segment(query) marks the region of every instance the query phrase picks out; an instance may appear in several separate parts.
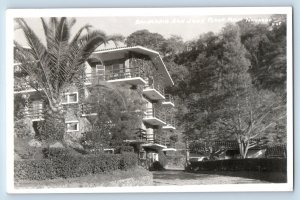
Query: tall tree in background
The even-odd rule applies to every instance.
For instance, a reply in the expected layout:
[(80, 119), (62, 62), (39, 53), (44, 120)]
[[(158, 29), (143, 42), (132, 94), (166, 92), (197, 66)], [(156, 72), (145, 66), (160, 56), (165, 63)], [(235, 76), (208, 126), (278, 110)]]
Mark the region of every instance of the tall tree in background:
[(245, 21), (237, 22), (241, 30), (241, 38), (242, 42), (248, 51), (251, 62), (250, 74), (256, 87), (270, 90), (281, 93), (285, 91), (286, 79), (286, 17), (282, 15), (273, 15), (269, 24), (255, 24), (251, 22)]
[[(14, 58), (16, 62), (20, 64), (21, 69), (27, 73), (30, 86), (40, 92), (47, 104), (47, 113), (45, 117), (45, 131), (47, 132), (44, 139), (51, 141), (62, 141), (65, 130), (64, 117), (64, 111), (62, 103), (64, 92), (78, 80), (84, 69), (83, 65), (97, 47), (110, 41), (117, 41), (122, 38), (118, 36), (108, 36), (101, 31), (95, 30), (92, 31), (90, 25), (86, 25), (82, 27), (71, 37), (72, 26), (77, 22), (74, 18), (68, 19), (64, 17), (60, 18), (50, 18), (48, 23), (46, 19), (41, 18), (42, 25), (44, 32), (45, 42), (42, 41), (24, 19), (21, 18), (15, 19), (19, 29), (23, 30), (29, 48), (24, 48), (15, 41), (15, 51)], [(49, 135), (51, 129), (53, 134)]]
[(125, 42), (127, 46), (135, 46), (139, 45), (160, 52), (161, 46), (165, 41), (165, 38), (160, 34), (156, 33), (152, 33), (145, 29), (143, 30), (139, 30), (135, 32), (134, 32), (128, 36)]
[(285, 120), (285, 103), (281, 95), (277, 95), (272, 91), (254, 87), (252, 77), (249, 73), (249, 69), (251, 65), (249, 58), (249, 54), (241, 42), (239, 27), (232, 25), (227, 25), (219, 35), (209, 34), (204, 35), (193, 45), (196, 45), (191, 52), (184, 52), (187, 56), (180, 58), (184, 61), (181, 64), (187, 65), (191, 75), (191, 79), (187, 81), (189, 90), (185, 91), (186, 95), (185, 101), (187, 110), (182, 119), (185, 129), (186, 136), (190, 139), (195, 140), (199, 139), (210, 140), (225, 140), (236, 139), (239, 144), (241, 157), (245, 158), (249, 149), (259, 144), (257, 142), (259, 138), (266, 137), (271, 141), (279, 134), (283, 134), (274, 130), (279, 121)]

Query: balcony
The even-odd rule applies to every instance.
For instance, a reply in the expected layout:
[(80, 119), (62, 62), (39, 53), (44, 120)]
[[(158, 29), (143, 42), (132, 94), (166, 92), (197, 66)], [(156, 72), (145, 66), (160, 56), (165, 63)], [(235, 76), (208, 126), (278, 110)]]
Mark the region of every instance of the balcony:
[(84, 81), (86, 85), (93, 84), (98, 84), (99, 82), (106, 81), (112, 83), (124, 83), (132, 85), (142, 85), (146, 84), (146, 82), (143, 78), (145, 74), (143, 68), (141, 67), (134, 67), (130, 68), (123, 68), (116, 70), (106, 70), (104, 74), (87, 73)]
[(141, 145), (144, 147), (147, 147), (159, 150), (167, 151), (170, 150), (175, 150), (175, 142), (167, 138), (162, 136), (159, 134), (155, 134), (151, 135), (147, 135), (147, 140), (146, 138), (145, 144)]
[(164, 126), (166, 125), (165, 114), (163, 112), (156, 108), (148, 108), (146, 111), (144, 116), (143, 119), (144, 122), (154, 126)]
[(165, 100), (161, 103), (164, 105), (168, 105), (174, 107), (175, 105), (174, 101), (174, 97), (173, 96), (169, 94), (165, 94)]
[(158, 100), (165, 99), (164, 92), (164, 88), (159, 84), (155, 82), (154, 82), (151, 84), (149, 84), (149, 81), (148, 81), (145, 86), (143, 90), (143, 94), (149, 99), (154, 100)]
[(33, 121), (39, 121), (44, 120), (44, 116), (45, 110), (42, 108), (26, 107), (21, 110), (22, 117), (30, 118)]
[[(32, 87), (31, 86), (29, 83), (29, 81), (23, 80), (16, 78), (14, 80), (14, 93), (23, 93), (34, 92), (37, 90)], [(37, 83), (36, 86), (37, 87), (38, 87)]]
[(162, 129), (167, 130), (175, 130), (176, 129), (175, 126), (175, 122), (176, 124), (174, 117), (172, 116), (167, 116), (166, 119), (166, 125), (162, 127)]
[(126, 68), (115, 70), (109, 71), (105, 71), (105, 79), (107, 82), (114, 83), (125, 83), (133, 85), (142, 85), (146, 84), (146, 82), (143, 77), (144, 77), (145, 73), (142, 67), (129, 67), (131, 68)]

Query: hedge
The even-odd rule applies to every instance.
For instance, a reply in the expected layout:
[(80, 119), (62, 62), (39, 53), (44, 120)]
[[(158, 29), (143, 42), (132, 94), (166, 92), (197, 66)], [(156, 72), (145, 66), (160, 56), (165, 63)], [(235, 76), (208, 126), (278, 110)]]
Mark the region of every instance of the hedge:
[(287, 168), (287, 163), (286, 159), (275, 158), (269, 159), (264, 158), (260, 159), (231, 159), (225, 160), (205, 161), (191, 162), (191, 164), (186, 167), (186, 171), (194, 172), (207, 171), (256, 171), (277, 172), (286, 172)]
[(66, 153), (59, 154), (55, 154), (49, 153), (47, 158), (39, 160), (29, 160), (15, 161), (14, 166), (15, 179), (30, 180), (41, 180), (59, 178), (68, 178), (84, 176), (90, 174), (98, 174), (116, 170), (126, 170), (132, 168), (136, 166), (138, 162), (137, 155), (133, 153), (113, 154), (80, 155), (73, 155)]

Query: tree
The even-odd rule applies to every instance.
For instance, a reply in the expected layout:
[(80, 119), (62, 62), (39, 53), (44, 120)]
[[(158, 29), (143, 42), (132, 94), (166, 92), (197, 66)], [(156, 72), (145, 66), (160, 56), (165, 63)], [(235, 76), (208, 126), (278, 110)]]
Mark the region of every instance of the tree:
[(92, 112), (96, 112), (98, 114), (95, 116), (90, 116), (88, 119), (92, 125), (91, 132), (87, 138), (92, 144), (102, 144), (102, 146), (107, 146), (114, 147), (122, 145), (124, 142), (124, 140), (133, 139), (135, 136), (136, 131), (140, 128), (142, 122), (144, 107), (145, 103), (142, 98), (142, 94), (140, 90), (136, 89), (135, 90), (124, 87), (116, 87), (107, 83), (103, 83), (96, 85), (90, 89), (90, 94), (88, 98), (85, 102), (85, 104)]
[(152, 33), (145, 29), (143, 30), (139, 30), (135, 32), (134, 32), (128, 36), (125, 42), (127, 46), (135, 46), (139, 45), (160, 52), (163, 42), (165, 42), (165, 38), (161, 35), (157, 33)]
[(249, 71), (253, 81), (256, 87), (271, 90), (280, 93), (285, 92), (286, 78), (286, 17), (282, 15), (272, 15), (271, 19), (269, 24), (256, 24), (252, 22), (245, 21), (241, 21), (237, 23), (241, 30), (241, 38), (242, 42), (246, 48), (249, 53), (249, 58), (251, 62), (251, 67)]
[(241, 157), (245, 158), (249, 149), (261, 144), (257, 141), (265, 142), (267, 138), (270, 143), (276, 140), (285, 141), (280, 135), (286, 135), (286, 132), (277, 129), (286, 123), (285, 112), (285, 93), (274, 93), (273, 90), (264, 90), (253, 85), (253, 77), (249, 70), (250, 65), (249, 54), (247, 50), (241, 42), (241, 37), (239, 27), (232, 25), (227, 25), (219, 35), (209, 33), (201, 36), (198, 41), (194, 42), (190, 52), (184, 52), (174, 61), (180, 64), (185, 65), (189, 71), (190, 77), (185, 81), (187, 85), (186, 89), (182, 91), (185, 95), (180, 97), (185, 105), (184, 112), (178, 113), (180, 123), (184, 128), (184, 132), (188, 140), (197, 140), (201, 139), (206, 141), (225, 140), (231, 140), (235, 139), (239, 144)]
[[(97, 47), (110, 41), (117, 41), (122, 38), (119, 36), (107, 36), (104, 32), (96, 30), (91, 30), (91, 25), (86, 25), (80, 28), (76, 34), (71, 38), (71, 30), (77, 19), (72, 18), (68, 19), (64, 17), (60, 18), (50, 18), (48, 22), (42, 17), (41, 20), (45, 38), (45, 43), (40, 39), (34, 31), (23, 18), (16, 18), (17, 27), (22, 30), (28, 44), (29, 48), (25, 48), (15, 41), (15, 51), (14, 58), (17, 63), (20, 63), (20, 68), (26, 72), (28, 76), (30, 86), (42, 95), (47, 105), (47, 110), (45, 118), (45, 125), (44, 130), (49, 133), (43, 139), (58, 141), (62, 141), (65, 130), (64, 117), (64, 110), (62, 103), (64, 92), (71, 86), (79, 82), (80, 76), (84, 71), (84, 64)], [(50, 130), (52, 130), (52, 134), (50, 137)]]

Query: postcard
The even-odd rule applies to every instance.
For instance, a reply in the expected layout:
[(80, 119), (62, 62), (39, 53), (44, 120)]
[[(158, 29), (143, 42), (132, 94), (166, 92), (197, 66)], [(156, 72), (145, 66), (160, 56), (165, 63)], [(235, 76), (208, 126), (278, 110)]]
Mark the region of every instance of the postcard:
[(293, 90), (292, 7), (194, 7), (190, 8), (102, 8), (80, 9), (7, 9), (6, 50), (7, 54), (6, 83), (7, 193), (110, 193), (143, 192), (226, 192), (249, 191), (293, 191)]

